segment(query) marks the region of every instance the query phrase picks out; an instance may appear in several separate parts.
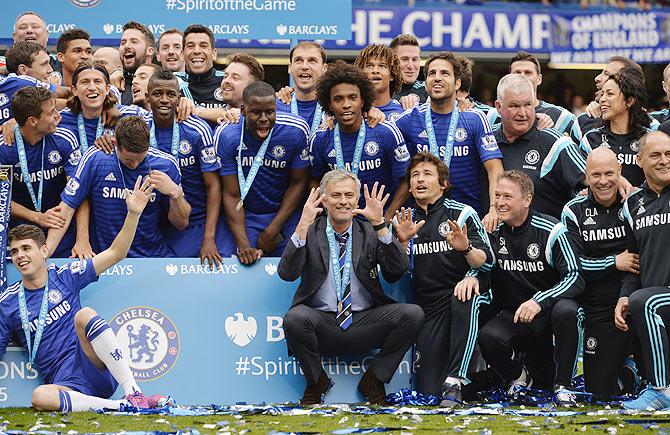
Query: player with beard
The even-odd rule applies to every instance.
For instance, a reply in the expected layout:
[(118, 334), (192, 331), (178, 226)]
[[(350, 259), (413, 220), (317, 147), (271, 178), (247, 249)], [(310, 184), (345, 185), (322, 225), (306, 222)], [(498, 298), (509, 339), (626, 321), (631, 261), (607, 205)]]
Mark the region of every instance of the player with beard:
[(217, 56), (214, 35), (208, 27), (198, 24), (192, 24), (185, 29), (183, 35), (183, 53), (185, 64), (185, 72), (175, 74), (185, 82), (185, 86), (181, 90), (184, 96), (192, 100), (198, 108), (213, 108), (224, 109), (225, 105), (220, 89), (224, 73), (215, 69), (213, 63)]
[(132, 103), (132, 88), (128, 84), (132, 83), (133, 76), (138, 67), (145, 63), (151, 63), (154, 52), (154, 38), (153, 34), (147, 27), (140, 23), (134, 21), (130, 21), (124, 24), (119, 49), (120, 57), (123, 68), (124, 78), (126, 85), (121, 97), (121, 104), (128, 105)]
[(56, 47), (58, 60), (62, 63), (63, 86), (71, 86), (73, 74), (77, 67), (90, 62), (92, 55), (92, 51), (90, 43), (90, 37), (89, 33), (81, 29), (74, 28), (61, 34), (58, 39)]
[[(105, 271), (126, 257), (144, 208), (151, 197), (152, 187), (148, 179), (139, 177), (134, 184), (134, 190), (126, 190), (125, 201), (128, 210), (122, 227), (110, 247), (92, 259), (76, 261), (58, 268), (54, 264), (46, 265), (49, 254), (43, 231), (33, 225), (21, 225), (9, 231), (8, 244), (14, 265), (21, 275), (21, 280), (10, 286), (0, 297), (0, 355), (4, 354), (10, 337), (15, 336), (28, 351), (29, 358), (28, 369), (34, 365), (45, 384), (39, 386), (32, 392), (32, 404), (35, 410), (44, 411), (79, 412), (94, 409), (108, 409), (135, 412), (139, 409), (161, 408), (174, 403), (169, 396), (145, 396), (135, 381), (127, 359), (120, 350), (120, 345), (111, 328), (91, 307), (81, 307), (80, 292)], [(125, 397), (119, 401), (109, 399), (120, 384)]]
[(130, 257), (173, 257), (174, 253), (167, 244), (159, 225), (159, 217), (166, 216), (171, 225), (178, 229), (186, 228), (191, 209), (184, 197), (178, 164), (173, 156), (149, 146), (149, 129), (142, 117), (130, 116), (120, 120), (116, 128), (116, 152), (112, 155), (106, 154), (95, 147), (90, 147), (84, 154), (74, 176), (69, 181), (61, 196), (60, 206), (66, 221), (64, 229), (50, 229), (47, 240), (50, 251), (58, 244), (64, 231), (68, 226), (74, 211), (85, 199), (90, 198), (91, 208), (91, 245), (94, 252), (100, 252), (109, 247), (122, 224), (122, 217), (127, 212), (124, 200), (124, 190), (140, 176), (147, 176), (155, 189), (150, 202), (141, 219), (142, 223), (129, 252)]
[(310, 127), (310, 133), (314, 132), (320, 125), (323, 118), (323, 110), (317, 101), (316, 90), (316, 83), (328, 69), (326, 52), (321, 45), (307, 40), (299, 43), (290, 50), (288, 71), (293, 80), (294, 86), (288, 102), (277, 99), (277, 111), (286, 112), (302, 117)]
[(387, 120), (392, 121), (403, 111), (403, 108), (397, 100), (392, 99), (392, 95), (400, 91), (403, 79), (398, 59), (394, 51), (384, 45), (372, 44), (360, 51), (353, 64), (365, 72), (373, 85), (375, 94), (372, 105), (383, 112)]
[(185, 200), (192, 206), (188, 227), (179, 231), (169, 227), (166, 231), (166, 239), (177, 257), (200, 257), (203, 262), (206, 258), (210, 264), (220, 265), (221, 259), (215, 239), (222, 201), (221, 184), (219, 178), (220, 165), (213, 142), (211, 129), (202, 119), (192, 116), (178, 124), (176, 117), (176, 110), (179, 99), (179, 85), (176, 77), (169, 71), (161, 69), (149, 78), (147, 102), (153, 112), (149, 121), (150, 135), (150, 145), (173, 155), (178, 162), (182, 176)]
[(480, 178), (482, 165), (488, 175), (489, 197), (493, 197), (497, 176), (503, 172), (502, 155), (493, 136), (491, 127), (482, 112), (477, 110), (461, 112), (457, 107), (456, 92), (460, 87), (461, 64), (453, 53), (449, 52), (432, 54), (425, 65), (426, 85), (430, 101), (405, 112), (394, 122), (404, 136), (411, 156), (423, 151), (431, 152), (444, 161), (450, 169), (451, 198), (459, 202), (469, 205), (480, 214), (485, 214), (484, 221), (487, 230), (492, 231), (497, 225), (497, 219), (494, 208), (486, 206), (482, 207)]
[(636, 160), (637, 152), (637, 143), (640, 137), (657, 126), (651, 127), (651, 120), (644, 108), (646, 100), (646, 87), (635, 70), (629, 67), (624, 67), (619, 72), (612, 75), (603, 83), (601, 89), (602, 95), (599, 100), (601, 119), (596, 128), (586, 132), (581, 139), (580, 147), (585, 154), (598, 147), (605, 146), (611, 149), (617, 154), (617, 158), (622, 167), (622, 175), (626, 181), (634, 186), (640, 186), (644, 180), (644, 175)]
[(399, 60), (403, 80), (402, 89), (392, 97), (399, 100), (405, 110), (427, 101), (428, 95), (425, 86), (425, 82), (418, 80), (419, 75), (421, 71), (421, 52), (418, 41), (415, 36), (407, 34), (402, 34), (395, 37), (391, 42), (390, 47), (396, 54)]
[(414, 365), (418, 378), (418, 387), (421, 392), (442, 396), (441, 406), (454, 407), (462, 404), (461, 386), (468, 383), (468, 369), (477, 338), (479, 309), (482, 304), (488, 304), (491, 299), (489, 290), (480, 292), (474, 277), (480, 268), (486, 272), (493, 267), (494, 258), (484, 227), (473, 208), (448, 198), (449, 169), (441, 159), (428, 152), (420, 152), (412, 158), (408, 172), (409, 189), (416, 205), (413, 209), (396, 212), (396, 220), (393, 226), (399, 241), (409, 248), (413, 301), (421, 307), (425, 315), (425, 321), (416, 343), (416, 357)]
[(307, 186), (309, 170), (309, 152), (307, 148), (308, 127), (302, 118), (284, 113), (277, 114), (274, 88), (265, 82), (255, 81), (243, 89), (242, 122), (234, 124), (223, 124), (216, 129), (214, 141), (222, 164), (223, 202), (227, 223), (222, 230), (228, 240), (222, 250), (224, 258), (236, 253), (243, 264), (252, 264), (262, 256), (280, 256), (300, 217), (299, 204), (303, 201)]
[(183, 35), (180, 30), (173, 28), (165, 31), (158, 38), (156, 50), (156, 57), (164, 69), (174, 72), (185, 72), (185, 66), (183, 48)]
[[(17, 122), (11, 142), (6, 146), (0, 146), (0, 163), (14, 166), (14, 175), (11, 212), (10, 228), (27, 223), (37, 225), (45, 231), (50, 228), (60, 228), (65, 224), (59, 207), (60, 195), (66, 184), (66, 178), (73, 175), (80, 158), (76, 137), (71, 132), (57, 127), (61, 118), (55, 106), (55, 100), (52, 93), (42, 87), (28, 87), (20, 90), (13, 96), (12, 107)], [(53, 255), (59, 257), (69, 257), (75, 241), (74, 228), (66, 234)]]
[(326, 113), (334, 117), (335, 125), (333, 129), (320, 128), (310, 137), (310, 152), (312, 163), (311, 174), (312, 178), (311, 185), (315, 187), (323, 175), (331, 169), (343, 169), (350, 170), (360, 178), (363, 184), (373, 185), (376, 181), (385, 187), (386, 192), (390, 193), (392, 200), (386, 211), (386, 218), (391, 220), (395, 211), (403, 205), (408, 196), (408, 185), (403, 182), (410, 156), (401, 133), (392, 122), (384, 122), (374, 127), (367, 126), (362, 115), (371, 108), (374, 97), (374, 87), (363, 71), (353, 65), (337, 62), (323, 75), (317, 86), (317, 98)]

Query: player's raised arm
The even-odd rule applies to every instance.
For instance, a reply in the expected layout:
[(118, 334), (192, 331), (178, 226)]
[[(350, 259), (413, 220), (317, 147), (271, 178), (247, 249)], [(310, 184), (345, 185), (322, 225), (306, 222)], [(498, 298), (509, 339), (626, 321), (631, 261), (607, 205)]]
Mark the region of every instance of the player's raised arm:
[(133, 191), (125, 190), (126, 195), (125, 199), (128, 211), (123, 226), (109, 248), (105, 250), (93, 258), (93, 263), (97, 276), (106, 270), (126, 257), (130, 248), (136, 232), (141, 214), (149, 200), (153, 189), (149, 180), (149, 177), (145, 177), (143, 182), (141, 176), (137, 178)]

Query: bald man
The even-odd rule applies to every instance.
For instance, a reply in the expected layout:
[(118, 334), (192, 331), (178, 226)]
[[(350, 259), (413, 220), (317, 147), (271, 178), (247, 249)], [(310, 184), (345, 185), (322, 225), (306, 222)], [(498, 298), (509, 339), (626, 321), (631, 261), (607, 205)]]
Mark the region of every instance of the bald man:
[(122, 92), (125, 88), (125, 81), (123, 75), (123, 70), (118, 49), (111, 47), (102, 47), (97, 49), (93, 55), (93, 62), (102, 65), (107, 71), (110, 77), (110, 83)]
[[(621, 173), (621, 167), (614, 152), (606, 147), (598, 147), (589, 154), (586, 163), (586, 181), (589, 187), (587, 195), (581, 195), (568, 202), (562, 211), (562, 220), (568, 229), (569, 235), (582, 267), (586, 284), (584, 292), (578, 301), (568, 299), (560, 301), (555, 305), (552, 318), (557, 346), (563, 349), (566, 360), (576, 361), (579, 332), (584, 326), (584, 374), (586, 391), (596, 394), (610, 396), (625, 393), (634, 393), (636, 372), (635, 365), (631, 357), (632, 351), (631, 334), (616, 328), (613, 314), (618, 298), (624, 272), (639, 274), (639, 256), (626, 250), (626, 234), (622, 199), (618, 192)], [(575, 352), (571, 359), (568, 352)]]

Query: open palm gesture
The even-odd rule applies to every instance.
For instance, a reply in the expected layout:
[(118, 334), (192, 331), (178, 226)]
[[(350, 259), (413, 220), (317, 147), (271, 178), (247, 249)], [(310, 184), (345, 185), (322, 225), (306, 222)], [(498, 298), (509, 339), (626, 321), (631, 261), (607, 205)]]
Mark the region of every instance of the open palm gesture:
[(126, 189), (126, 197), (125, 199), (127, 207), (129, 213), (136, 214), (141, 214), (146, 206), (151, 196), (153, 188), (147, 175), (142, 183), (142, 176), (138, 176), (133, 190)]
[(364, 187), (365, 208), (361, 210), (358, 208), (353, 211), (353, 215), (360, 215), (365, 217), (368, 221), (374, 225), (383, 222), (384, 216), (383, 218), (384, 207), (390, 195), (388, 193), (384, 196), (384, 190), (385, 188), (382, 184), (380, 187), (378, 182), (374, 182), (371, 193), (369, 190), (367, 184)]

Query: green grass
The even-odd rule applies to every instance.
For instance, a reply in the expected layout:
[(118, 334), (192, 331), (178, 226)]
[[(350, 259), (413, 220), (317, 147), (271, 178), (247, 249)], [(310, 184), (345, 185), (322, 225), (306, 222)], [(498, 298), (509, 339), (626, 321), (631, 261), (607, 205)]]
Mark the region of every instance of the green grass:
[[(642, 433), (670, 433), (670, 415), (647, 416), (614, 415), (602, 416), (581, 415), (573, 417), (552, 418), (540, 417), (487, 416), (481, 415), (463, 417), (439, 415), (362, 415), (343, 412), (334, 416), (307, 415), (301, 416), (237, 415), (218, 415), (191, 417), (183, 417), (152, 415), (122, 416), (104, 415), (87, 412), (70, 414), (36, 412), (28, 408), (0, 408), (0, 422), (7, 422), (4, 431), (38, 431), (92, 433), (130, 431), (156, 431), (175, 432), (179, 430), (194, 429), (202, 433), (268, 433), (272, 431), (291, 432), (329, 433), (334, 430), (356, 427), (365, 428), (382, 427), (393, 428), (392, 433), (469, 433), (480, 434), (487, 430), (493, 433), (517, 433), (542, 434), (550, 432), (561, 433), (615, 433), (619, 434)], [(661, 420), (655, 427), (645, 428), (640, 424), (624, 423), (628, 419)]]

